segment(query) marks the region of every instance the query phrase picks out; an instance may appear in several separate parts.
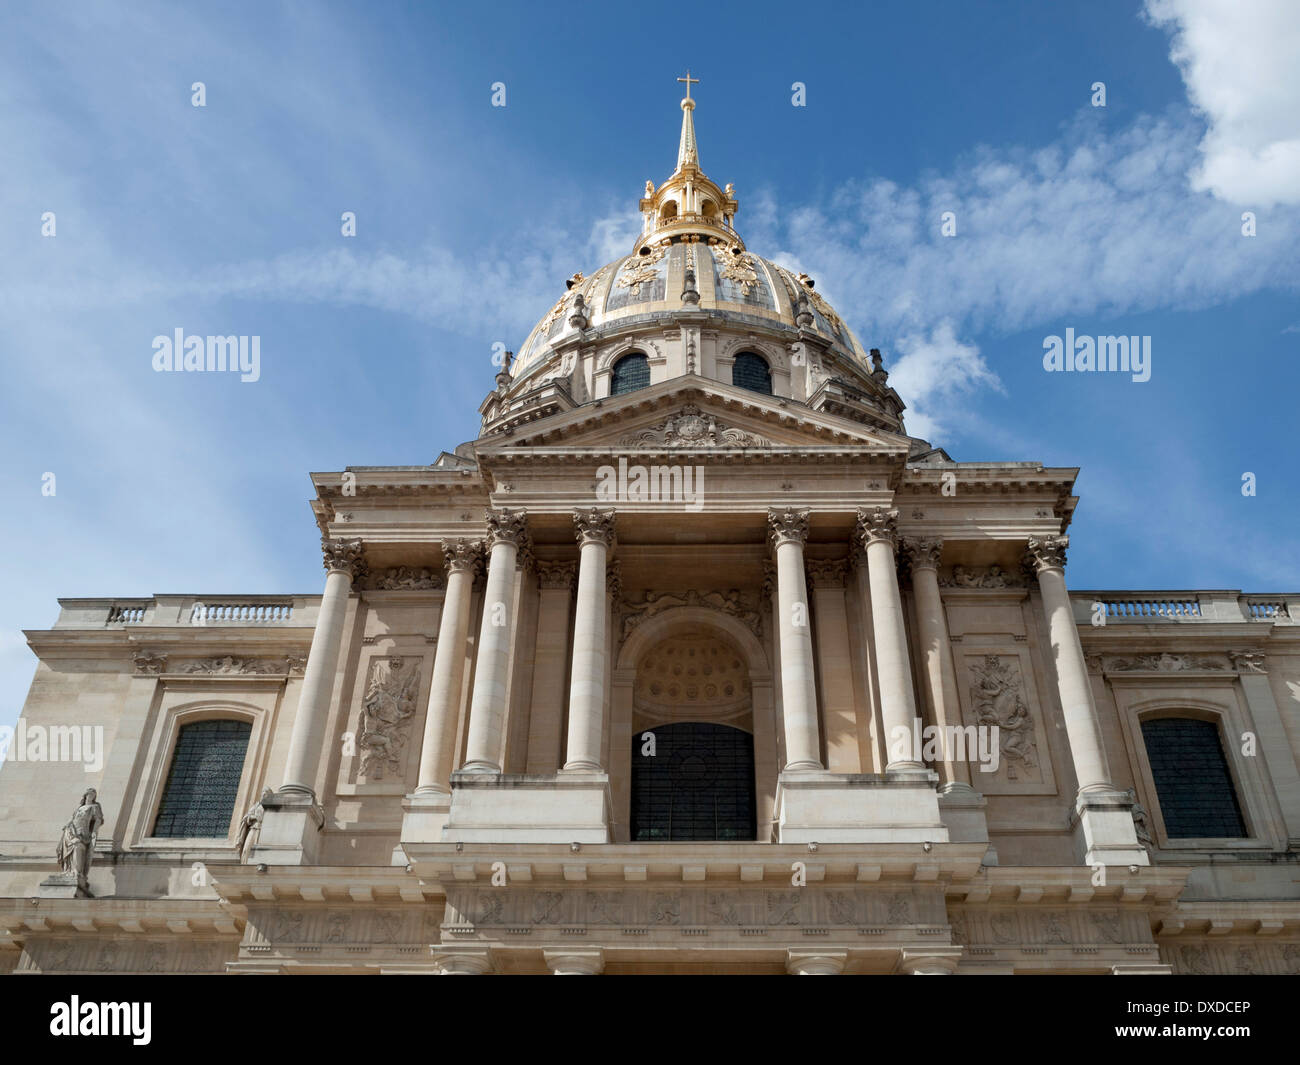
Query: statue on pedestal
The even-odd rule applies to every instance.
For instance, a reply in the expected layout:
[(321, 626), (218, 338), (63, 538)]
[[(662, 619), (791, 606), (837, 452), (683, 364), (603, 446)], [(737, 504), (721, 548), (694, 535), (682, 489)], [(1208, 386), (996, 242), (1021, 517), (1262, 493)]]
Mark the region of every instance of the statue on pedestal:
[(83, 888), (87, 878), (99, 827), (105, 822), (102, 809), (97, 800), (97, 792), (92, 787), (84, 792), (80, 804), (70, 820), (64, 825), (56, 851), (56, 857), (62, 868), (63, 873), (76, 876)]

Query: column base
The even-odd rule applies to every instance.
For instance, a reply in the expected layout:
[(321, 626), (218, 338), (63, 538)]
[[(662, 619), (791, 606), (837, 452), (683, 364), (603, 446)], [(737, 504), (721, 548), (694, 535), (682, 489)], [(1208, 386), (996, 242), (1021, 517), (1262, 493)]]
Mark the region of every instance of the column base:
[(936, 788), (938, 777), (933, 771), (922, 770), (918, 772), (875, 774), (834, 774), (824, 771), (784, 772), (779, 776), (776, 800), (777, 842), (784, 843), (950, 842), (949, 832), (941, 816)]
[(612, 801), (607, 773), (560, 773), (555, 775), (457, 774), (452, 774), (452, 795), (447, 820), (440, 837), (442, 842), (507, 843), (609, 843)]
[(949, 833), (949, 841), (958, 843), (981, 842), (989, 846), (981, 865), (996, 866), (998, 862), (997, 852), (989, 840), (986, 814), (987, 800), (969, 784), (954, 781), (942, 787), (937, 795), (941, 818)]
[(277, 792), (262, 800), (264, 813), (256, 841), (248, 863), (284, 866), (317, 864), (321, 834), (325, 819), (323, 810), (311, 792)]
[(408, 843), (436, 843), (442, 840), (442, 834), (449, 817), (451, 805), (451, 794), (447, 792), (414, 792), (406, 796), (402, 802), (403, 816), (400, 841), (393, 851), (391, 864), (395, 866), (406, 866), (410, 860), (403, 846)]
[(1149, 866), (1150, 860), (1147, 850), (1138, 842), (1132, 814), (1132, 799), (1125, 793), (1113, 789), (1078, 793), (1074, 810), (1074, 826), (1077, 849), (1083, 856), (1083, 864), (1090, 866)]

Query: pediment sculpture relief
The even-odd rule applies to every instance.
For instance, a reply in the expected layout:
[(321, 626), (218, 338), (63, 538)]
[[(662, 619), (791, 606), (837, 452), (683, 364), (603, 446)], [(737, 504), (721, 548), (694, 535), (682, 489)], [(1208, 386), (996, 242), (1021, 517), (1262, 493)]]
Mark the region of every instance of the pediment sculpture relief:
[(769, 447), (773, 443), (764, 437), (737, 428), (721, 425), (713, 415), (704, 412), (691, 403), (656, 427), (641, 430), (623, 437), (619, 442), (620, 446), (633, 447), (657, 445), (669, 447), (692, 448), (719, 447)]

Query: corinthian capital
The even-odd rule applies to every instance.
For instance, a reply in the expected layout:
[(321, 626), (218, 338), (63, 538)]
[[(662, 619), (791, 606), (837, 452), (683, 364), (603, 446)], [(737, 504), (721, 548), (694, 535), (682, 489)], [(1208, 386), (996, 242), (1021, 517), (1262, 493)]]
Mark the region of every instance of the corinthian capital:
[(1069, 537), (1064, 535), (1039, 539), (1031, 537), (1027, 542), (1025, 560), (1026, 567), (1037, 573), (1049, 568), (1064, 568), (1066, 561), (1066, 550), (1069, 544)]
[(456, 539), (442, 541), (444, 564), (449, 574), (461, 572), (472, 573), (476, 572), (482, 561), (482, 544), (478, 541)]
[(564, 561), (552, 561), (542, 560), (537, 562), (536, 567), (540, 589), (558, 589), (571, 590), (574, 586), (576, 575), (576, 563)]
[(920, 569), (938, 569), (942, 552), (943, 540), (935, 538), (909, 538), (903, 540), (903, 549), (913, 571)]
[(843, 587), (848, 567), (848, 559), (818, 559), (808, 560), (805, 565), (809, 581), (816, 588), (830, 588)]
[(485, 513), (487, 526), (487, 544), (489, 549), (500, 543), (510, 543), (517, 547), (526, 546), (528, 537), (526, 510), (504, 508), (499, 510), (488, 509)]
[(588, 509), (575, 511), (573, 519), (577, 541), (580, 547), (590, 543), (601, 544), (607, 548), (613, 545), (615, 534), (615, 520), (616, 512), (612, 509), (602, 511), (593, 507)]
[(786, 543), (796, 543), (801, 545), (806, 541), (809, 530), (809, 509), (783, 508), (785, 509), (769, 509), (768, 514), (769, 533), (776, 547)]
[(870, 509), (858, 508), (855, 534), (864, 547), (878, 541), (886, 541), (893, 547), (897, 545), (898, 539), (897, 523), (899, 514), (897, 510), (887, 510), (881, 506)]
[(323, 566), (327, 573), (343, 572), (353, 579), (359, 578), (363, 574), (365, 567), (363, 544), (360, 539), (349, 540), (322, 538)]

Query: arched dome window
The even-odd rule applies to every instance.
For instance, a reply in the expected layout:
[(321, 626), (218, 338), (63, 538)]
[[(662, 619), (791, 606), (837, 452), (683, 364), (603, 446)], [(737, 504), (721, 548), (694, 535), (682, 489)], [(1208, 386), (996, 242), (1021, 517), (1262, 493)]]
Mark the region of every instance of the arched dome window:
[(640, 353), (631, 353), (620, 358), (613, 367), (611, 385), (611, 395), (622, 395), (650, 385), (650, 371), (648, 357)]
[(677, 218), (678, 214), (678, 209), (675, 201), (669, 200), (664, 203), (660, 211), (660, 225)]
[(732, 371), (732, 384), (759, 393), (771, 395), (773, 390), (770, 370), (766, 361), (758, 355), (743, 351), (735, 358)]

